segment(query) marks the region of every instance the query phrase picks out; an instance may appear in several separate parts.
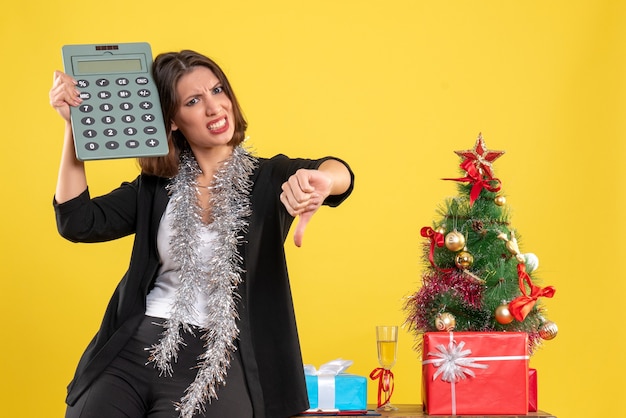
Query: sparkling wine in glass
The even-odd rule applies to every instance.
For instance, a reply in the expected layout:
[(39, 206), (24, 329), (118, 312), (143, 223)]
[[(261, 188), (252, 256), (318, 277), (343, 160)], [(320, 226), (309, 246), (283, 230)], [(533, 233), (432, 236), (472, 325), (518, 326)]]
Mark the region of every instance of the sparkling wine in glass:
[(379, 363), (382, 368), (379, 383), (379, 399), (377, 411), (389, 411), (398, 409), (390, 403), (391, 394), (393, 393), (393, 387), (394, 383), (393, 376), (391, 369), (396, 363), (397, 348), (398, 326), (377, 326), (376, 329), (378, 358)]

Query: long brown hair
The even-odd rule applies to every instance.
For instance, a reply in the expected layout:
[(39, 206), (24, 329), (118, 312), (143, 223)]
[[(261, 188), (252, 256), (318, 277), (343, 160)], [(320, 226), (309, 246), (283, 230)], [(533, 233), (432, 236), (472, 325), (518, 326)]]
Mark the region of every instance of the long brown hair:
[(190, 50), (185, 50), (178, 52), (171, 52), (159, 54), (152, 65), (152, 72), (160, 98), (167, 137), (169, 151), (167, 155), (160, 157), (149, 157), (139, 158), (138, 161), (143, 173), (166, 177), (172, 177), (177, 173), (180, 153), (189, 147), (186, 139), (180, 130), (172, 131), (171, 126), (179, 105), (176, 94), (176, 86), (181, 77), (190, 72), (196, 67), (203, 66), (211, 70), (220, 82), (232, 104), (235, 120), (235, 128), (233, 137), (228, 144), (234, 147), (242, 143), (245, 137), (245, 132), (247, 128), (247, 124), (235, 95), (226, 76), (218, 64), (206, 56)]

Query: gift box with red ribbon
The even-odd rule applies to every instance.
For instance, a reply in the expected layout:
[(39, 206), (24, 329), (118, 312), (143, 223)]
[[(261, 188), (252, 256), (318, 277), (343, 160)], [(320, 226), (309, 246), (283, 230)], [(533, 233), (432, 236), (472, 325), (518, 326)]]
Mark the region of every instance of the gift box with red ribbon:
[(422, 350), (423, 361), (422, 388), (423, 405), (429, 415), (523, 415), (527, 414), (529, 404), (528, 389), (529, 368), (528, 337), (524, 332), (429, 332), (424, 334)]

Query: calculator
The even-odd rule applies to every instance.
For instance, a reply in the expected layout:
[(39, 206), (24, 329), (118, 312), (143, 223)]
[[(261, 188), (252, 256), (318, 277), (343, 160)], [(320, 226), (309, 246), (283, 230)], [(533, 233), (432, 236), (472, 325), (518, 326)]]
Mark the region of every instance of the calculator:
[(66, 45), (62, 47), (63, 62), (66, 73), (76, 79), (82, 102), (79, 106), (71, 107), (70, 114), (77, 158), (82, 161), (93, 160), (161, 156), (169, 152), (159, 96), (151, 73), (152, 59), (151, 46), (147, 43), (120, 43), (118, 44), (98, 44)]

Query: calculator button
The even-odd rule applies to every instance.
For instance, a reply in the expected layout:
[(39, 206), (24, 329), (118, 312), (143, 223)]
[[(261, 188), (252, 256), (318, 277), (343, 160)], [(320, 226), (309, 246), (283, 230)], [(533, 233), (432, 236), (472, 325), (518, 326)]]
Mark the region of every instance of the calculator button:
[(77, 87), (81, 88), (85, 88), (88, 87), (90, 83), (86, 80), (80, 79), (82, 80), (77, 80)]
[(140, 107), (145, 110), (151, 109), (153, 106), (152, 102), (145, 101), (140, 103)]
[(149, 139), (146, 141), (146, 145), (151, 148), (157, 147), (159, 145), (159, 141), (155, 139)]
[(113, 105), (112, 105), (108, 103), (104, 103), (99, 106), (100, 110), (107, 112), (113, 110)]
[(119, 78), (116, 80), (116, 84), (120, 86), (124, 86), (129, 84), (129, 80), (126, 78)]
[(136, 140), (128, 140), (125, 144), (127, 148), (138, 148), (139, 146), (139, 142)]
[(149, 82), (148, 78), (146, 77), (139, 77), (135, 80), (138, 85), (147, 85)]
[(128, 136), (131, 136), (136, 134), (137, 133), (137, 129), (130, 127), (124, 129), (124, 133)]
[(112, 96), (111, 92), (107, 91), (102, 91), (98, 92), (98, 98), (101, 99), (108, 99)]
[(111, 124), (115, 122), (115, 118), (111, 116), (105, 116), (101, 119), (104, 124)]
[(123, 116), (122, 117), (122, 121), (126, 122), (127, 123), (131, 123), (135, 121), (135, 117), (132, 115), (125, 115)]
[(112, 137), (118, 134), (116, 130), (112, 128), (107, 128), (109, 129), (105, 129), (103, 133), (104, 133), (104, 135), (108, 137)]
[(118, 96), (121, 98), (127, 98), (131, 96), (131, 92), (127, 90), (121, 90), (118, 92)]
[(83, 136), (89, 138), (93, 138), (97, 136), (97, 132), (96, 131), (92, 129), (88, 129), (83, 132)]
[(89, 151), (94, 151), (98, 149), (99, 147), (99, 145), (97, 143), (93, 142), (89, 142), (85, 144), (85, 149), (87, 149)]
[(89, 100), (91, 98), (91, 94), (87, 92), (81, 92), (79, 95), (79, 97), (83, 100)]
[(151, 122), (155, 120), (154, 115), (150, 114), (145, 114), (141, 116), (141, 119), (145, 122)]
[(85, 104), (86, 105), (80, 105), (79, 108), (81, 112), (85, 113), (89, 113), (89, 112), (93, 111), (93, 106)]
[(141, 97), (149, 97), (151, 94), (150, 90), (146, 89), (140, 89), (137, 94)]
[(152, 135), (156, 133), (157, 131), (156, 127), (152, 126), (148, 126), (143, 129), (143, 132), (148, 135)]
[(85, 117), (81, 119), (81, 123), (84, 125), (92, 125), (95, 123), (95, 119), (91, 117)]
[(123, 110), (128, 111), (126, 110), (131, 110), (133, 107), (132, 103), (126, 102), (124, 102), (120, 104), (120, 109)]
[(106, 142), (105, 146), (107, 149), (114, 150), (118, 148), (119, 148), (119, 143), (115, 141), (109, 141), (107, 142)]
[(109, 85), (109, 81), (106, 79), (98, 79), (96, 82), (97, 85), (101, 87), (107, 86)]

